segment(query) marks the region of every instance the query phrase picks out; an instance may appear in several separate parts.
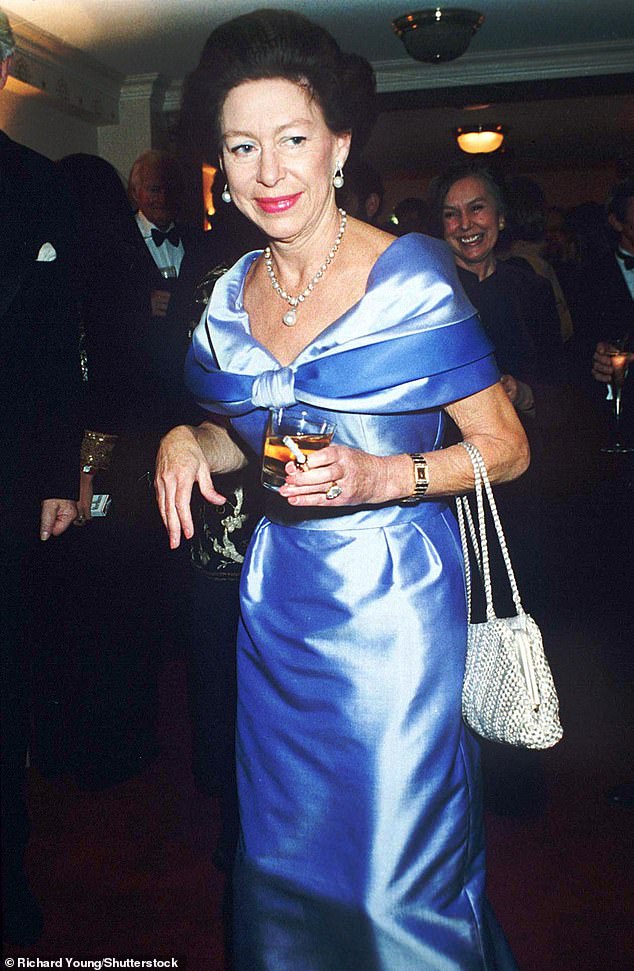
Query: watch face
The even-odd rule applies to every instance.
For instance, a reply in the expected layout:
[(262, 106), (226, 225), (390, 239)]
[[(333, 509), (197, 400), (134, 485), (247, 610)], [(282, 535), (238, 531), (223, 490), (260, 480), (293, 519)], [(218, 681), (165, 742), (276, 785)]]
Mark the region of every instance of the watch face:
[(429, 486), (428, 469), (427, 463), (425, 457), (419, 453), (409, 453), (413, 463), (414, 469), (414, 489), (410, 496), (400, 500), (404, 504), (414, 504), (421, 500), (425, 495)]
[(429, 484), (428, 473), (428, 469), (426, 461), (421, 455), (413, 457), (415, 476), (415, 486), (414, 495), (417, 497), (421, 497), (425, 495)]

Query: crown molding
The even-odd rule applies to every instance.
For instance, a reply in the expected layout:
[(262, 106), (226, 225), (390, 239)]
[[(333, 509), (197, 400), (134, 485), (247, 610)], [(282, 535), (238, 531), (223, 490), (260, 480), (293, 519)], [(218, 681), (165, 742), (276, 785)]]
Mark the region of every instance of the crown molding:
[(117, 124), (119, 119), (119, 97), (123, 77), (82, 52), (45, 31), (16, 16), (12, 18), (12, 27), (16, 42), (16, 48), (11, 67), (11, 76), (29, 88), (29, 93), (47, 98), (61, 111), (97, 125)]
[[(455, 62), (435, 64), (426, 64), (409, 59), (373, 62), (379, 93), (421, 90), (435, 88), (529, 81), (536, 81), (630, 73), (634, 70), (634, 40), (624, 40), (571, 46), (567, 45), (470, 54), (466, 54)], [(168, 84), (163, 105), (164, 112), (179, 111), (184, 81), (175, 79)]]
[[(20, 17), (12, 17), (12, 25), (17, 45), (11, 72), (12, 77), (26, 86), (28, 92), (48, 99), (60, 110), (98, 126), (119, 124), (119, 103), (133, 101), (149, 102), (152, 110), (169, 114), (180, 110), (183, 80), (171, 81), (158, 74), (121, 75), (77, 49)], [(628, 74), (634, 70), (634, 40), (627, 39), (607, 42), (469, 53), (453, 62), (427, 65), (409, 58), (374, 62), (378, 92), (382, 94), (431, 89)]]
[(164, 110), (167, 112), (174, 112), (179, 110), (180, 108), (183, 85), (183, 80), (176, 80), (169, 83), (166, 93), (164, 104)]
[(134, 101), (149, 101), (153, 96), (154, 86), (160, 76), (154, 72), (149, 74), (129, 75), (126, 77), (122, 85), (120, 99), (121, 102)]
[(149, 103), (151, 110), (161, 112), (166, 110), (166, 94), (169, 88), (169, 80), (159, 73), (146, 73), (148, 74), (131, 75), (127, 76), (121, 88), (121, 103), (137, 101)]
[(508, 51), (491, 51), (465, 55), (451, 63), (427, 64), (408, 59), (374, 62), (378, 92), (382, 93), (475, 85), (569, 78), (631, 73), (634, 68), (634, 41), (630, 40), (519, 49)]

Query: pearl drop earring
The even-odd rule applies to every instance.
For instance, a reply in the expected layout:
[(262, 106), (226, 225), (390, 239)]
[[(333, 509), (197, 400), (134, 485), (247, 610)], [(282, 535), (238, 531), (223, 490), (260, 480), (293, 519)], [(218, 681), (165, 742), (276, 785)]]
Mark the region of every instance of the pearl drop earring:
[(222, 201), (228, 204), (231, 203), (232, 199), (230, 192), (226, 183), (221, 195)]
[(341, 189), (344, 185), (344, 180), (343, 171), (341, 163), (338, 160), (336, 163), (336, 170), (332, 180), (333, 186), (337, 189)]

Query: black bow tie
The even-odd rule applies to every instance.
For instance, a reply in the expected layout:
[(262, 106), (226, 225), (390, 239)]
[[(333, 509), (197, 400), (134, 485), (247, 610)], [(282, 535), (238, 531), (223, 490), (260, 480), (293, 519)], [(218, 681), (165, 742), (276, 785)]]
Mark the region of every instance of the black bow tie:
[(626, 270), (630, 270), (634, 268), (634, 255), (628, 254), (620, 250), (617, 250), (616, 253), (618, 259), (622, 261)]
[(174, 246), (177, 247), (180, 242), (180, 233), (176, 227), (173, 227), (166, 232), (163, 232), (157, 228), (152, 228), (151, 235), (153, 241), (157, 247), (161, 247), (166, 239)]

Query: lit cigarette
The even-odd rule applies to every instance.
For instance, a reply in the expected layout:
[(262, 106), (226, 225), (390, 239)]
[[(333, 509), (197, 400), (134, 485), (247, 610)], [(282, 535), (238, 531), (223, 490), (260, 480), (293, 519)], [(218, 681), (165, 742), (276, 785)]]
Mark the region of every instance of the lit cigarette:
[(288, 435), (283, 437), (282, 442), (288, 448), (296, 462), (299, 466), (303, 466), (307, 461), (307, 457), (299, 448), (295, 441)]

